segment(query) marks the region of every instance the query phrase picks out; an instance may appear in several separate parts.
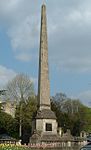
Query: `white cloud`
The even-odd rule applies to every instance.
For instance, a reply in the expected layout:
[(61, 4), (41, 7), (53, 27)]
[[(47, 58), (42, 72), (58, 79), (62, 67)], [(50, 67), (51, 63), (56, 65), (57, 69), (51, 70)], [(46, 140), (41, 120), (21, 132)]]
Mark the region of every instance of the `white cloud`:
[(31, 58), (30, 54), (26, 53), (21, 53), (17, 55), (16, 58), (17, 59), (25, 62), (29, 62), (31, 59)]
[[(7, 1), (3, 0), (3, 1), (1, 0), (0, 3), (0, 20), (0, 24), (2, 23), (4, 28), (5, 27), (6, 27), (6, 31), (10, 40), (12, 48), (14, 52), (15, 57), (17, 55), (19, 58), (20, 56), (20, 52), (21, 54), (23, 50), (24, 51), (27, 53), (27, 51), (30, 51), (31, 54), (31, 50), (35, 48), (38, 42), (38, 25), (38, 21), (37, 21), (39, 17), (37, 18), (36, 14), (39, 15), (35, 12), (37, 11), (36, 7), (38, 2), (34, 0), (35, 1), (30, 0), (24, 1), (26, 0), (9, 0), (11, 1), (5, 0)], [(35, 4), (36, 2), (36, 6)], [(19, 56), (18, 55), (19, 52)]]
[[(59, 9), (58, 14), (55, 14), (59, 17), (52, 18), (52, 20), (49, 25), (49, 31), (53, 31), (51, 32), (49, 32), (49, 48), (52, 62), (51, 60), (52, 65), (54, 61), (54, 63), (58, 69), (64, 70), (72, 72), (91, 72), (91, 50), (90, 52), (91, 46), (91, 35), (90, 37), (91, 29), (91, 7), (91, 3), (89, 0), (89, 5), (83, 0), (84, 1), (77, 1), (73, 1), (73, 3), (77, 2), (77, 5), (69, 6), (69, 5), (67, 6), (65, 1), (64, 8), (66, 5), (66, 11), (63, 7), (61, 12), (59, 8), (58, 6), (58, 10)], [(54, 18), (54, 23), (53, 21)]]
[(12, 78), (16, 76), (16, 72), (11, 69), (5, 67), (0, 65), (0, 88), (2, 88), (6, 85), (4, 84), (7, 84), (8, 81), (12, 79)]
[(38, 27), (36, 23), (36, 22), (33, 21), (33, 18), (31, 22), (31, 16), (28, 16), (24, 21), (17, 25), (16, 25), (9, 29), (8, 34), (11, 40), (11, 44), (12, 46), (15, 51), (25, 50), (26, 51), (31, 49), (35, 47), (37, 41), (36, 39), (38, 32)]
[[(51, 57), (51, 64), (56, 64), (58, 69), (59, 68), (64, 68), (62, 69), (68, 71), (83, 72), (91, 72), (91, 67), (90, 69), (91, 61), (91, 8), (91, 0), (74, 0), (66, 1), (62, 0), (60, 1), (53, 0), (55, 1), (51, 0), (46, 2), (47, 4), (48, 28), (49, 42), (49, 53)], [(3, 23), (6, 27), (7, 24), (6, 31), (7, 33), (10, 39), (10, 40), (14, 54), (16, 58), (22, 61), (29, 60), (27, 57), (24, 60), (24, 55), (21, 53), (24, 53), (26, 57), (28, 53), (31, 55), (35, 48), (37, 54), (36, 46), (38, 50), (39, 44), (38, 46), (39, 41), (40, 11), (40, 6), (41, 0), (38, 1), (34, 0), (35, 1), (30, 0), (24, 1), (26, 0), (1, 0), (0, 3), (0, 21), (4, 20), (3, 21)]]
[[(63, 59), (58, 61), (57, 62), (56, 67), (58, 71), (62, 70), (60, 71), (65, 71), (79, 73), (83, 73), (87, 72), (85, 73), (91, 72), (91, 59), (88, 57), (85, 58), (85, 57), (82, 58), (78, 56), (79, 57), (76, 56), (71, 57), (73, 58), (68, 57), (70, 58), (64, 58), (64, 59), (63, 61)], [(64, 61), (66, 59), (68, 60)]]
[[(14, 70), (7, 68), (1, 65), (0, 66), (0, 89), (4, 89), (6, 85), (8, 82), (9, 81), (11, 81), (17, 74)], [(34, 85), (35, 88), (36, 86), (35, 90), (37, 94), (37, 89), (38, 81), (36, 77), (31, 77), (30, 75), (30, 80), (33, 81)]]
[(90, 106), (91, 106), (91, 90), (87, 90), (89, 91), (84, 91), (79, 94), (78, 97), (85, 105)]
[(83, 104), (86, 106), (91, 107), (91, 90), (87, 90), (83, 91), (75, 95), (70, 95), (68, 96), (72, 99), (79, 99), (82, 103)]

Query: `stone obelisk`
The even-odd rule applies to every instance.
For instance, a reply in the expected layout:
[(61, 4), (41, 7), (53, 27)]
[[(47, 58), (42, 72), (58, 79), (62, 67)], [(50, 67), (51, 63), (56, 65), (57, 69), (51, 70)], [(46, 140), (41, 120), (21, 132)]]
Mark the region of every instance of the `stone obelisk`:
[(49, 141), (54, 142), (59, 140), (57, 134), (57, 123), (55, 113), (51, 110), (50, 101), (50, 90), (49, 77), (48, 60), (48, 46), (47, 31), (47, 27), (46, 10), (46, 6), (47, 5), (43, 4), (41, 10), (41, 21), (40, 38), (40, 42), (39, 59), (39, 70), (38, 87), (38, 109), (33, 126), (33, 131), (34, 131), (30, 141), (32, 143), (39, 143), (45, 142), (45, 143)]
[(47, 33), (47, 29), (46, 14), (46, 7), (43, 3), (41, 11), (41, 24), (40, 39), (40, 45), (39, 60), (39, 73), (38, 88), (38, 98), (39, 108), (40, 110), (45, 109), (50, 109), (50, 92), (49, 77), (48, 61), (48, 48)]
[(56, 117), (54, 113), (51, 109), (50, 102), (50, 91), (49, 76), (48, 59), (48, 46), (47, 29), (47, 25), (46, 10), (46, 6), (47, 5), (43, 4), (41, 10), (41, 20), (40, 37), (40, 41), (39, 58), (39, 71), (38, 88), (38, 107), (39, 105), (36, 118), (36, 130), (42, 133), (42, 134), (44, 133), (48, 133), (49, 130), (50, 132), (51, 133), (57, 133), (57, 130)]

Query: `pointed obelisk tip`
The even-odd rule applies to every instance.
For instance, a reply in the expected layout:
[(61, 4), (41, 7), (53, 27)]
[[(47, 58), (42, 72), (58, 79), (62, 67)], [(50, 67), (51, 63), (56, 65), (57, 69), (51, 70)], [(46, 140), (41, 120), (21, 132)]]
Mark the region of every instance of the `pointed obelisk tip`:
[(45, 6), (46, 4), (46, 0), (43, 0), (43, 2), (42, 6)]
[(43, 0), (43, 4), (45, 4), (45, 0)]

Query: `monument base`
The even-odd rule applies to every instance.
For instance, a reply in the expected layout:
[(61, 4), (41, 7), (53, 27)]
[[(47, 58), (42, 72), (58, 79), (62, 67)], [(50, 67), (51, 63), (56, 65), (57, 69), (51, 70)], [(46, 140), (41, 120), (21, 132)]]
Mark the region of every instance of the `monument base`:
[(55, 114), (52, 110), (46, 109), (42, 109), (44, 110), (39, 110), (38, 109), (37, 114), (35, 118), (35, 122), (34, 120), (33, 123), (32, 129), (33, 129), (31, 138), (30, 139), (30, 143), (34, 144), (41, 143), (39, 144), (46, 143), (52, 143), (59, 142), (61, 138), (60, 137), (57, 133), (58, 124), (57, 123)]
[(30, 139), (30, 144), (33, 144), (31, 145), (36, 144), (34, 145), (41, 144), (50, 144), (53, 143), (51, 144), (55, 143), (58, 144), (56, 143), (60, 143), (61, 139), (61, 137), (57, 134), (44, 133), (40, 135), (39, 133), (35, 132)]

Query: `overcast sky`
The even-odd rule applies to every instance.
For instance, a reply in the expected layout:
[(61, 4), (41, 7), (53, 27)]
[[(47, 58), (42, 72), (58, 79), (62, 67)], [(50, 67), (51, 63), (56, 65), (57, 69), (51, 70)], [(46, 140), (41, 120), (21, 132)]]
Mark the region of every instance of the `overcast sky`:
[[(46, 4), (47, 8), (47, 20), (48, 36), (49, 58), (50, 85), (51, 89), (51, 95), (55, 95), (57, 92), (61, 92), (66, 93), (67, 97), (79, 98), (84, 103), (90, 106), (91, 98), (91, 0), (47, 0)], [(42, 0), (0, 0), (0, 87), (3, 88), (6, 83), (10, 80), (18, 73), (24, 73), (29, 75), (34, 82), (36, 91), (37, 91), (38, 62), (40, 31), (40, 26), (41, 6), (43, 2)]]

